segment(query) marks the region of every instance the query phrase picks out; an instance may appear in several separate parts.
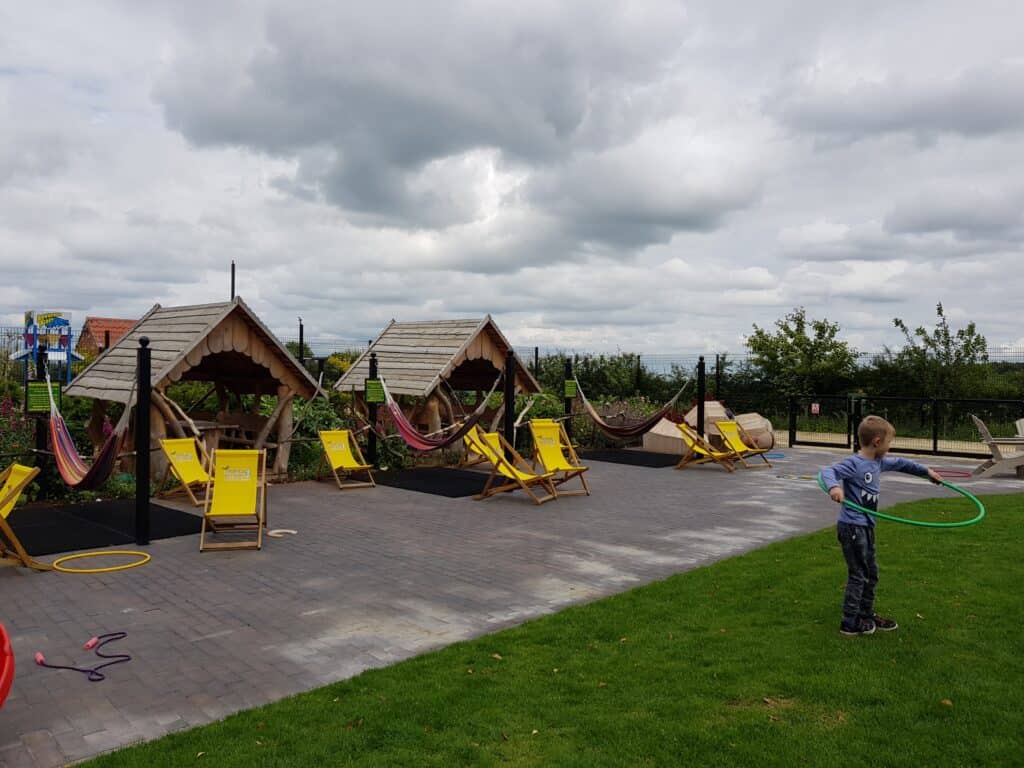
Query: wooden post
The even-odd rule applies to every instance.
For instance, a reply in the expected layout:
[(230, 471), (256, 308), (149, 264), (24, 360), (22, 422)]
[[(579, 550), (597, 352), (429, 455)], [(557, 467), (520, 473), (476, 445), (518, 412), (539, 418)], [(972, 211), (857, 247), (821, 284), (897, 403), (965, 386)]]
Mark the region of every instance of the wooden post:
[(278, 390), (279, 403), (283, 403), (278, 420), (277, 429), (277, 441), (278, 445), (272, 472), (279, 477), (287, 475), (290, 456), (291, 440), (293, 428), (293, 403), (295, 394), (289, 387), (281, 386)]
[(150, 464), (149, 459), (150, 437), (151, 379), (151, 354), (148, 337), (144, 336), (139, 339), (140, 346), (137, 351), (137, 385), (135, 423), (135, 436), (136, 456), (135, 545), (148, 545), (150, 534), (150, 506), (149, 502), (150, 484)]

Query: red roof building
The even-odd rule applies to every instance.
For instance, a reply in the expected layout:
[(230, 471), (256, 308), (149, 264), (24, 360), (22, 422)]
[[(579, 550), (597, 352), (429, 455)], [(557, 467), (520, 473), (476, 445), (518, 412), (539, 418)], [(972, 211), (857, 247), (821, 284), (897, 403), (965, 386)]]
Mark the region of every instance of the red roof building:
[(78, 352), (85, 354), (97, 354), (107, 346), (107, 335), (109, 332), (109, 345), (113, 346), (139, 321), (130, 319), (87, 317), (75, 347)]

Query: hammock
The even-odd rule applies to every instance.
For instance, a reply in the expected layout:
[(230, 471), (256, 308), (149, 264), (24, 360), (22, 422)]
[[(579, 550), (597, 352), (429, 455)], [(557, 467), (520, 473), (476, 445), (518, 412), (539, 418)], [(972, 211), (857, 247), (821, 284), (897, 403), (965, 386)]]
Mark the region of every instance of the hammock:
[(91, 466), (87, 465), (78, 453), (69, 430), (54, 401), (48, 371), (47, 380), (50, 402), (50, 410), (49, 429), (52, 447), (58, 470), (65, 484), (77, 490), (94, 490), (100, 487), (112, 473), (126, 433), (134, 394), (134, 385), (121, 418), (110, 435), (105, 440)]
[(689, 379), (673, 398), (664, 405), (655, 413), (646, 419), (636, 424), (621, 426), (608, 424), (588, 401), (577, 379), (577, 391), (585, 410), (601, 431), (613, 440), (626, 440), (638, 437), (649, 431), (672, 410), (676, 402), (690, 384)]
[(484, 414), (490, 396), (495, 390), (502, 379), (500, 374), (491, 389), (478, 406), (464, 421), (460, 422), (458, 429), (446, 437), (435, 439), (420, 433), (412, 423), (408, 421), (400, 407), (391, 395), (383, 379), (381, 380), (385, 395), (386, 404), (397, 429), (399, 436), (414, 450), (425, 452), (444, 448), (457, 442), (473, 428)]

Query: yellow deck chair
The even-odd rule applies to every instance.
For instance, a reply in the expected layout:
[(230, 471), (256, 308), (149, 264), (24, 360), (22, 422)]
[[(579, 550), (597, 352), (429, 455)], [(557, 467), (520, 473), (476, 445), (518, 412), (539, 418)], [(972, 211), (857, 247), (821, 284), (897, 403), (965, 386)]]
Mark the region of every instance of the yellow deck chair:
[[(329, 466), (337, 482), (339, 489), (345, 489), (361, 487), (375, 487), (375, 483), (372, 473), (372, 465), (366, 463), (360, 450), (358, 444), (349, 430), (331, 430), (318, 432), (324, 448), (324, 456), (322, 460)], [(358, 473), (365, 473), (368, 481), (343, 480), (343, 476), (347, 478)]]
[(473, 437), (475, 437), (476, 441), (483, 440), (483, 433), (478, 425), (474, 425), (469, 432), (463, 438), (463, 444), (465, 452), (459, 463), (459, 467), (468, 467), (483, 463), (487, 463), (489, 459), (474, 448), (474, 442)]
[(169, 462), (168, 467), (160, 484), (162, 488), (170, 474), (178, 481), (179, 485), (161, 494), (163, 496), (168, 496), (183, 490), (195, 506), (202, 506), (203, 502), (197, 499), (191, 487), (197, 485), (205, 488), (209, 483), (208, 465), (210, 460), (200, 442), (194, 438), (166, 439), (160, 440), (160, 444)]
[(737, 421), (726, 420), (714, 422), (726, 446), (736, 453), (736, 457), (745, 468), (751, 468), (744, 459), (755, 456), (762, 459), (769, 469), (772, 466), (765, 455), (770, 449), (750, 447), (743, 438), (747, 436)]
[(0, 474), (0, 545), (0, 558), (10, 558), (27, 567), (37, 570), (52, 570), (52, 566), (38, 562), (29, 555), (7, 522), (7, 518), (21, 494), (40, 472), (39, 467), (28, 467), (14, 463)]
[[(485, 499), (497, 494), (522, 489), (538, 505), (556, 498), (558, 494), (552, 482), (554, 472), (535, 473), (528, 464), (508, 443), (499, 432), (485, 433), (478, 431), (472, 431), (465, 436), (470, 440), (474, 450), (492, 464), (493, 468), (481, 493), (473, 497), (478, 500)], [(547, 492), (545, 496), (538, 496), (534, 491), (538, 486)], [(504, 478), (500, 485), (493, 485), (499, 478)], [(512, 458), (506, 459), (506, 450)]]
[[(200, 543), (200, 552), (210, 549), (261, 549), (263, 529), (267, 524), (266, 478), (265, 473), (266, 450), (251, 450), (224, 449), (213, 451), (213, 471), (207, 486)], [(207, 526), (214, 533), (241, 531), (256, 531), (256, 539), (225, 541), (206, 543)]]
[[(557, 487), (559, 495), (591, 495), (584, 474), (589, 468), (582, 465), (561, 422), (550, 419), (531, 419), (529, 424), (535, 447), (534, 466), (538, 460), (545, 471), (556, 473), (552, 479), (553, 485)], [(582, 482), (582, 489), (567, 491), (559, 489), (562, 485), (577, 476)]]
[(684, 422), (677, 425), (681, 433), (684, 443), (687, 449), (675, 469), (683, 469), (687, 466), (713, 462), (721, 466), (730, 472), (734, 471), (733, 460), (738, 458), (733, 450), (723, 451), (716, 449), (701, 435)]

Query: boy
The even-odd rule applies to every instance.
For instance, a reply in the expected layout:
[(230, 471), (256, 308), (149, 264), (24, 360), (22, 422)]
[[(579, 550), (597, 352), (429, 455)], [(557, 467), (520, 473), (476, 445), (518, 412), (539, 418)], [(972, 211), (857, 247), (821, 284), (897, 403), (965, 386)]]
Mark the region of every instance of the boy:
[(850, 637), (873, 634), (876, 629), (890, 631), (899, 628), (896, 622), (874, 614), (874, 592), (878, 579), (874, 531), (875, 519), (855, 510), (843, 503), (847, 499), (866, 508), (876, 510), (878, 506), (881, 471), (898, 471), (927, 477), (937, 485), (943, 480), (935, 471), (911, 460), (886, 456), (896, 432), (893, 425), (879, 416), (868, 415), (858, 425), (859, 452), (822, 470), (822, 478), (831, 498), (841, 505), (837, 526), (837, 534), (848, 569), (840, 634)]

